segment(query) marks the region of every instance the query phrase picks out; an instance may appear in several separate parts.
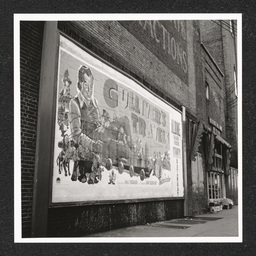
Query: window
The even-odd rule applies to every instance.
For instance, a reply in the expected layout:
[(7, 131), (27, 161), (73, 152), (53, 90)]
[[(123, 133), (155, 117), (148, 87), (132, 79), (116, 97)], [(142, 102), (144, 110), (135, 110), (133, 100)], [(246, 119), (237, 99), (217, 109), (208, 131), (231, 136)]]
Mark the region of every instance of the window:
[(209, 172), (208, 175), (209, 193), (209, 199), (219, 199), (223, 197), (223, 193), (222, 178), (223, 175), (218, 173), (213, 172)]
[(208, 186), (209, 192), (208, 190), (209, 195), (209, 199), (219, 199), (223, 197), (224, 195), (223, 191), (224, 183), (224, 174), (223, 167), (222, 150), (223, 146), (221, 142), (215, 140), (215, 146), (213, 158), (213, 162), (212, 167), (210, 172), (208, 172)]
[(206, 91), (206, 99), (210, 100), (209, 99), (209, 85), (206, 81), (205, 87)]
[(216, 171), (221, 172), (223, 171), (222, 156), (222, 145), (219, 141), (215, 141), (215, 147), (213, 159), (213, 163), (212, 170)]

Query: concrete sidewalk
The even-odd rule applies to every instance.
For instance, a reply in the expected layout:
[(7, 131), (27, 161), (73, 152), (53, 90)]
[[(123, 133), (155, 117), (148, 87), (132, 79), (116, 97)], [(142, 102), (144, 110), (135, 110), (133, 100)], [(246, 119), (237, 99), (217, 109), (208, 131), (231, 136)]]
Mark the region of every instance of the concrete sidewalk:
[(219, 212), (215, 213), (210, 213), (196, 216), (191, 218), (187, 218), (175, 219), (167, 221), (152, 223), (150, 224), (123, 228), (95, 234), (92, 234), (86, 237), (238, 237), (238, 206), (233, 206), (232, 209), (227, 210), (223, 210)]

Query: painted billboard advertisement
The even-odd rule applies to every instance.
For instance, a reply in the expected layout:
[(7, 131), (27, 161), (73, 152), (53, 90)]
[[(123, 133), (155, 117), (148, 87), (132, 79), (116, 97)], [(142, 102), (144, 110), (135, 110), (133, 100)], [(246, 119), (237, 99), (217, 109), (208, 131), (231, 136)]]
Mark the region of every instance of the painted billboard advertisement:
[(52, 185), (52, 203), (104, 201), (172, 197), (184, 197), (182, 162), (182, 126), (181, 113), (176, 109), (165, 103), (131, 79), (91, 55), (64, 37), (60, 36), (57, 89), (54, 151)]

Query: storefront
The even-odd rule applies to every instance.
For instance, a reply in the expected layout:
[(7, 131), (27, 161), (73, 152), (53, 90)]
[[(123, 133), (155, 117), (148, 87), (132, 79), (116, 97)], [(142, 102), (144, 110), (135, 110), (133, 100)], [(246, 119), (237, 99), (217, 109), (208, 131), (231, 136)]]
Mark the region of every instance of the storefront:
[(229, 165), (230, 161), (230, 153), (231, 147), (229, 143), (225, 139), (221, 137), (222, 127), (215, 122), (213, 125), (213, 120), (209, 117), (209, 122), (211, 127), (206, 128), (204, 135), (203, 140), (205, 144), (206, 158), (207, 185), (207, 189), (208, 199), (209, 204), (214, 203), (221, 205), (223, 198), (226, 198), (226, 184), (230, 167)]

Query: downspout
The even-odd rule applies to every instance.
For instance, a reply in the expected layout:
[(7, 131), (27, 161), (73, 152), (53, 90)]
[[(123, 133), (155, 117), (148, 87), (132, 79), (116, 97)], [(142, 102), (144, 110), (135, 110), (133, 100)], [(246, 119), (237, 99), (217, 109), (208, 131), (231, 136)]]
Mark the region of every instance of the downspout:
[(186, 148), (187, 150), (186, 133), (186, 110), (185, 106), (182, 106), (182, 128), (183, 126), (182, 132), (183, 138), (182, 142), (183, 160), (183, 175), (184, 193), (184, 216), (188, 216), (188, 205), (187, 180), (187, 153)]

